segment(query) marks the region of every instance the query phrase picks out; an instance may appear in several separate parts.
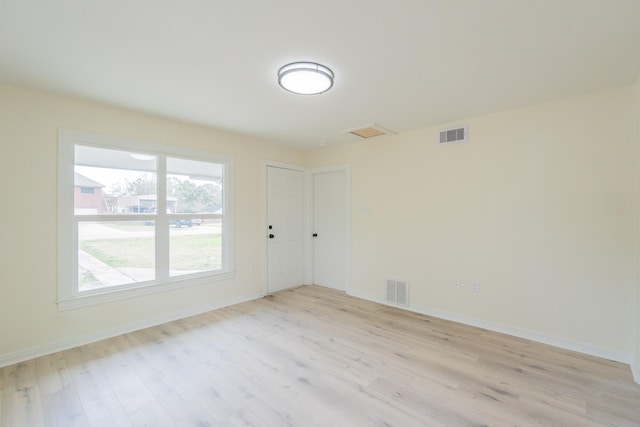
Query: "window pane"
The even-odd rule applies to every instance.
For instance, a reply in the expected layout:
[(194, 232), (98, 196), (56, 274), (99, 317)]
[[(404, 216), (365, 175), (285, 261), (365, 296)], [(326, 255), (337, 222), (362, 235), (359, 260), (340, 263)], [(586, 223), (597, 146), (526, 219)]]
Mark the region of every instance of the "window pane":
[(132, 152), (82, 146), (75, 146), (74, 183), (74, 211), (76, 215), (134, 214), (139, 213), (155, 213), (157, 206), (156, 166), (157, 162), (156, 156)]
[(180, 275), (221, 269), (221, 219), (206, 219), (200, 220), (196, 223), (189, 219), (176, 219), (170, 221), (170, 276), (176, 276)]
[(222, 213), (222, 195), (223, 165), (219, 163), (207, 162), (175, 158), (167, 158), (167, 211), (171, 213)]
[(78, 227), (78, 291), (84, 291), (100, 288), (127, 284), (155, 279), (155, 221), (101, 221), (99, 222), (79, 222)]

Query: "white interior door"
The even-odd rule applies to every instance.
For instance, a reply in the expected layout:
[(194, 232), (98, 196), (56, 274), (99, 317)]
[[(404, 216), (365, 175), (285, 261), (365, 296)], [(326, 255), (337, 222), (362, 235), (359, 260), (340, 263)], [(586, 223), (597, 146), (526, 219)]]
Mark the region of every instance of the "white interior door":
[(304, 175), (302, 171), (288, 169), (277, 167), (267, 166), (267, 234), (268, 238), (267, 249), (267, 292), (271, 293), (298, 286), (303, 284), (304, 263), (303, 251), (304, 229), (303, 225), (304, 211)]
[(341, 170), (337, 171), (317, 173), (313, 175), (313, 247), (314, 283), (320, 285), (342, 290), (346, 290), (348, 278), (348, 238), (347, 171)]

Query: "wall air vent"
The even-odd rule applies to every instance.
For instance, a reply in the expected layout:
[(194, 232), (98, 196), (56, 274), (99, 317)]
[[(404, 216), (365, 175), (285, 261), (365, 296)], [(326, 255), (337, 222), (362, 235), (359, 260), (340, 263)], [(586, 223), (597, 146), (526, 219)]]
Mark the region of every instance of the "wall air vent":
[(467, 142), (468, 138), (468, 126), (464, 126), (462, 127), (452, 128), (441, 130), (439, 134), (439, 143), (442, 144), (456, 143), (463, 142)]
[(385, 301), (391, 303), (406, 306), (408, 306), (408, 300), (409, 286), (408, 282), (404, 280), (392, 279), (386, 279), (386, 296)]

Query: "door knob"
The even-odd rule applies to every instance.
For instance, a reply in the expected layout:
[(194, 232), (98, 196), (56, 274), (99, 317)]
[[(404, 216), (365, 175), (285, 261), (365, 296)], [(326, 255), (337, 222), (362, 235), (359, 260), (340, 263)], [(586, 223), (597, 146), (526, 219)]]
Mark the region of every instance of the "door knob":
[(272, 239), (275, 237), (274, 234), (269, 234), (269, 238)]
[(319, 235), (317, 233), (312, 233), (314, 234), (311, 236), (316, 237)]

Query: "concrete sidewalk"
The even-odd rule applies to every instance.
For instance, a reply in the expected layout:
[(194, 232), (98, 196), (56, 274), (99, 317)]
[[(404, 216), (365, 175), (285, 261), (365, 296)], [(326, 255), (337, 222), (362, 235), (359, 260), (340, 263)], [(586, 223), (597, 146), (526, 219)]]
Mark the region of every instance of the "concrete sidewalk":
[(87, 286), (80, 287), (80, 291), (110, 286), (122, 285), (137, 282), (136, 278), (130, 276), (104, 263), (83, 250), (78, 250), (78, 261), (79, 267), (84, 269), (95, 277), (99, 283), (95, 283)]

